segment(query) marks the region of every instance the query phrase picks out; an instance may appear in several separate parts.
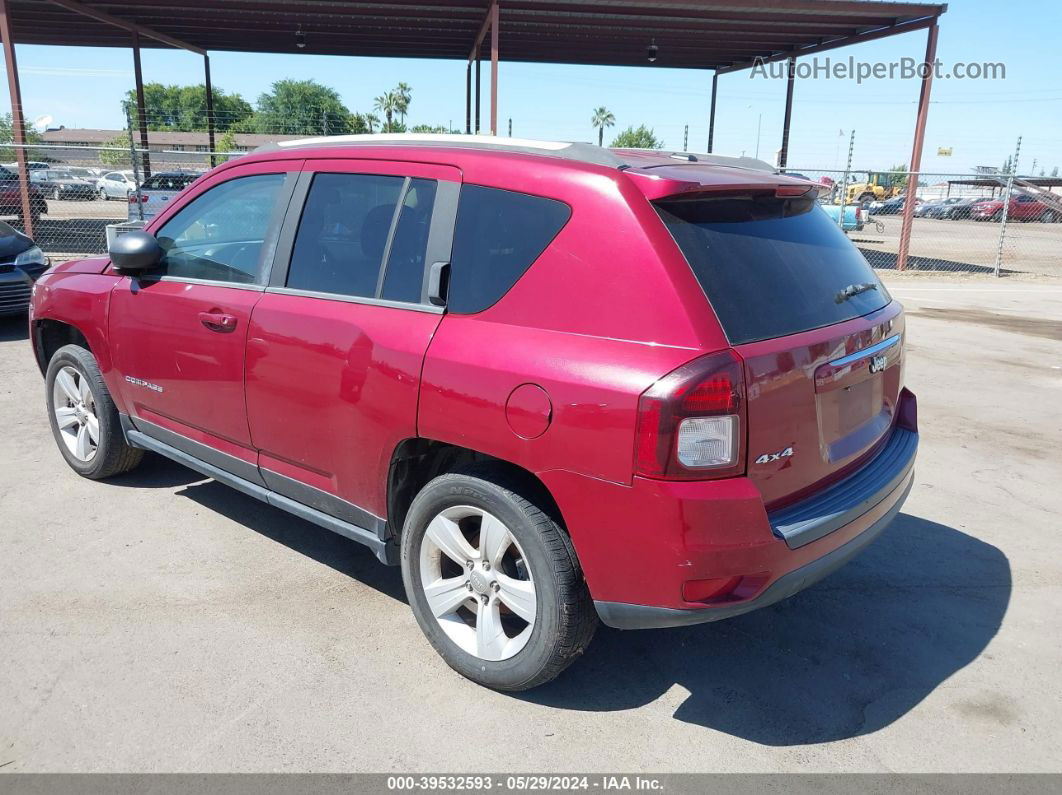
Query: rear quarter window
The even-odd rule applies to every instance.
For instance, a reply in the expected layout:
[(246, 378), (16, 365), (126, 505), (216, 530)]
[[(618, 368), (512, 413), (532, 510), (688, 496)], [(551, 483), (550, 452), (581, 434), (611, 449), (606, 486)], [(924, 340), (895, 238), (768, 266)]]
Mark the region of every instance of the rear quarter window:
[(463, 185), (460, 195), (451, 260), (451, 272), (447, 300), (447, 311), (458, 313), (474, 313), (487, 309), (499, 300), (519, 279), (548, 246), (570, 218), (571, 210), (564, 202), (511, 191), (472, 185)]
[(777, 198), (773, 192), (656, 202), (657, 211), (689, 263), (733, 345), (785, 336), (834, 324), (877, 311), (892, 300), (867, 261), (811, 197)]

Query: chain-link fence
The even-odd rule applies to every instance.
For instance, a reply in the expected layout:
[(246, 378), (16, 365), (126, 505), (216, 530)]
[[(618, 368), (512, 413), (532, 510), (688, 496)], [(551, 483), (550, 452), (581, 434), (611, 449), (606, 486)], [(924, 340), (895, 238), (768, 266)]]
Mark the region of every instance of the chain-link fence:
[[(100, 146), (77, 144), (34, 144), (27, 148), (33, 238), (54, 261), (106, 252), (107, 226), (149, 219), (200, 173), (263, 142), (267, 136), (255, 136), (236, 151), (208, 152), (205, 135), (189, 133), (187, 143), (174, 142), (147, 150), (134, 146), (133, 138), (126, 133)], [(1062, 276), (1062, 178), (1020, 178), (1010, 175), (933, 174), (919, 173), (906, 270), (995, 274), (1031, 273)], [(903, 207), (911, 175), (903, 172), (788, 168), (790, 174), (800, 174), (823, 186), (821, 202), (843, 225), (850, 238), (875, 268), (896, 269), (901, 245)], [(0, 175), (0, 216), (19, 227), (22, 213), (17, 166), (12, 161)]]
[[(1062, 276), (1062, 178), (1019, 177), (1006, 174), (947, 174), (922, 172), (918, 175), (906, 270), (998, 274), (1026, 273)], [(904, 172), (864, 170), (858, 171), (789, 168), (789, 174), (800, 174), (823, 185), (821, 203), (839, 220), (843, 208), (846, 232), (875, 268), (897, 269), (900, 250), (904, 204), (912, 174)]]

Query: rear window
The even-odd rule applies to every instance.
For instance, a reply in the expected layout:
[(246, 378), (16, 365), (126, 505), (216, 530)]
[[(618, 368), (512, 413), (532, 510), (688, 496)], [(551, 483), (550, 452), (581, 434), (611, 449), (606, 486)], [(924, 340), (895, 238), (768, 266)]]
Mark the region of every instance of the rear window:
[(142, 185), (142, 189), (149, 190), (179, 191), (189, 185), (197, 179), (199, 175), (179, 175), (157, 174), (147, 179)]
[(892, 300), (862, 255), (818, 205), (809, 197), (779, 198), (769, 193), (656, 202), (657, 210), (685, 256), (710, 301), (732, 345), (785, 336), (849, 320), (880, 309)]
[(570, 208), (563, 202), (516, 192), (466, 184), (461, 188), (451, 260), (451, 273), (447, 297), (448, 312), (471, 313), (482, 311), (495, 303), (509, 290), (546, 248), (571, 216)]

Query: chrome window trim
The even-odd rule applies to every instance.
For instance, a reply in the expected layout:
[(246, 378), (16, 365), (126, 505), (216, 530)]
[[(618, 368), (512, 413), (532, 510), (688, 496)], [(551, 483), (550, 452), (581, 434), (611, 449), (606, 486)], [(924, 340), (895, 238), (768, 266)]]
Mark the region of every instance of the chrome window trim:
[(264, 289), (266, 293), (271, 293), (296, 296), (341, 302), (368, 305), (438, 314), (443, 314), (445, 307), (424, 304), (400, 302), (372, 297), (353, 296), (341, 294), (306, 290), (284, 287), (271, 286)]
[(895, 335), (861, 350), (837, 359), (828, 362), (830, 366), (840, 367), (850, 364), (871, 355), (887, 349), (899, 343), (901, 338), (900, 335)]
[(265, 291), (265, 286), (260, 284), (202, 279), (190, 277), (162, 275), (154, 276), (147, 274), (136, 279), (141, 283), (170, 282), (219, 287), (234, 289), (241, 289), (259, 292)]

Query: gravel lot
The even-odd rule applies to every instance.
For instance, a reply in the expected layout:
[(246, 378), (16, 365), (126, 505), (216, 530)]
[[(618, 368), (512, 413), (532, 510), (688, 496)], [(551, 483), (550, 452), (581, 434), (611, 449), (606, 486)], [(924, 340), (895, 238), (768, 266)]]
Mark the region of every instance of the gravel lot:
[(892, 283), (910, 311), (908, 382), (919, 395), (923, 441), (915, 490), (895, 524), (859, 559), (808, 591), (769, 609), (714, 625), (635, 634), (601, 629), (588, 654), (556, 683), (518, 698), (477, 688), (450, 671), (424, 641), (403, 598), (398, 570), (380, 566), (367, 550), (158, 458), (108, 484), (73, 476), (54, 447), (44, 414), (42, 384), (25, 341), (24, 320), (0, 320), (0, 393), (7, 419), (0, 450), (0, 767), (8, 771), (1045, 771), (1061, 771), (1062, 719), (1062, 488), (1062, 284), (1010, 281), (947, 282), (922, 278)]

